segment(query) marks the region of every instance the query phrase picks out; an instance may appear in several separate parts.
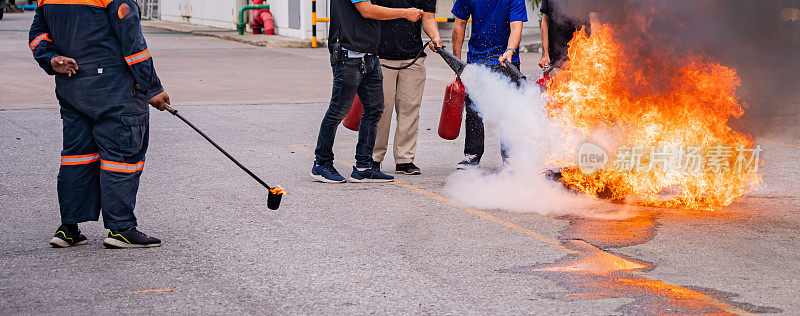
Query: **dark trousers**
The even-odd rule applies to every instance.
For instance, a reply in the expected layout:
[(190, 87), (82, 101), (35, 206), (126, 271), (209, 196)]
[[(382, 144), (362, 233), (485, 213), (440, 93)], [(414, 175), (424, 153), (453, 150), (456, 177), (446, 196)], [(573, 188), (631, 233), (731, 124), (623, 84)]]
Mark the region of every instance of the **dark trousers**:
[[(465, 144), (464, 155), (476, 155), (480, 160), (484, 152), (484, 144), (485, 136), (484, 125), (481, 117), (476, 108), (474, 108), (473, 103), (468, 95), (465, 105), (466, 109), (465, 128), (466, 132), (465, 137)], [(521, 78), (515, 78), (507, 68), (500, 65), (491, 65), (493, 66), (488, 66), (492, 71), (500, 73), (511, 78), (516, 83), (519, 85)], [(507, 158), (506, 150), (504, 145), (501, 140), (501, 155), (503, 158)], [(519, 61), (512, 64), (518, 69), (521, 67)]]
[(374, 55), (367, 55), (362, 58), (351, 58), (343, 57), (341, 61), (330, 60), (333, 73), (333, 80), (332, 95), (329, 107), (321, 123), (315, 153), (317, 165), (323, 165), (332, 163), (334, 159), (333, 146), (338, 126), (347, 115), (357, 93), (364, 109), (360, 124), (355, 156), (357, 168), (368, 168), (372, 166), (372, 157), (377, 131), (377, 124), (383, 112), (384, 104), (381, 66), (378, 58)]
[(134, 210), (140, 177), (143, 170), (149, 135), (149, 108), (143, 95), (135, 90), (132, 76), (123, 68), (117, 69), (107, 68), (99, 75), (96, 68), (81, 65), (81, 73), (70, 78), (60, 75), (56, 78), (58, 98), (63, 126), (63, 149), (61, 153), (61, 164), (57, 179), (57, 188), (62, 224), (73, 224), (98, 220), (102, 210), (104, 225), (107, 229), (125, 229), (137, 225)]

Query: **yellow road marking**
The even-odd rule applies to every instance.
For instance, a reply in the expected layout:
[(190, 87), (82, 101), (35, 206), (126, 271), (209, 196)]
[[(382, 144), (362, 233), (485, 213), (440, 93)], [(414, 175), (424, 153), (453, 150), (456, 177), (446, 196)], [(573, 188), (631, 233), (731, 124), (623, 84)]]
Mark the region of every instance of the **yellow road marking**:
[[(423, 195), (432, 199), (455, 207), (461, 210), (484, 219), (524, 234), (540, 241), (555, 248), (563, 251), (569, 254), (577, 254), (578, 252), (568, 248), (559, 242), (553, 239), (508, 221), (479, 210), (469, 207), (461, 205), (447, 198), (432, 192), (395, 179), (392, 184), (409, 190), (416, 193)], [(302, 145), (295, 144), (289, 146), (307, 153), (314, 154), (314, 152)], [(352, 163), (335, 158), (334, 161), (347, 166), (352, 167)]]
[[(479, 210), (469, 207), (461, 205), (447, 198), (437, 194), (401, 181), (396, 180), (390, 183), (395, 185), (423, 195), (435, 200), (458, 208), (466, 212), (516, 231), (538, 240), (550, 246), (572, 255), (579, 254), (579, 252), (569, 248), (557, 241), (553, 239), (508, 221)], [(753, 314), (703, 293), (686, 288), (653, 278), (641, 271), (629, 271), (632, 273), (644, 278), (659, 282), (666, 285), (669, 285), (686, 292), (695, 294), (697, 298), (702, 298), (717, 305), (728, 312), (740, 315), (753, 315)], [(307, 148), (301, 144), (293, 144), (289, 146), (298, 150), (314, 155), (314, 151)], [(335, 162), (351, 167), (354, 165), (350, 162), (334, 158)]]
[(782, 146), (796, 149), (800, 149), (800, 146), (797, 145), (784, 143), (762, 138), (759, 140), (767, 141), (765, 142), (776, 144)]
[(411, 191), (441, 202), (458, 208), (461, 210), (484, 219), (524, 234), (538, 240), (555, 248), (563, 251), (569, 254), (577, 254), (578, 252), (568, 248), (559, 242), (546, 236), (525, 228), (513, 223), (476, 209), (458, 204), (447, 198), (437, 194), (403, 182), (396, 180), (392, 183), (397, 186), (405, 188)]

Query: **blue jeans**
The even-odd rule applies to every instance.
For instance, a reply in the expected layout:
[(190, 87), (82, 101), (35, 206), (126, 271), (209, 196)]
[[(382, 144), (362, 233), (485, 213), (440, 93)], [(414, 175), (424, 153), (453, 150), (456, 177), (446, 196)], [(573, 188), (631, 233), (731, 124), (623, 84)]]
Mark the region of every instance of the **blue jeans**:
[(330, 60), (333, 73), (333, 82), (332, 95), (329, 107), (322, 121), (315, 151), (315, 164), (320, 165), (330, 164), (334, 161), (333, 146), (338, 126), (348, 114), (356, 94), (358, 94), (364, 110), (360, 123), (358, 139), (355, 156), (357, 168), (368, 168), (372, 166), (372, 155), (377, 132), (377, 124), (383, 112), (384, 104), (381, 66), (378, 58), (374, 55), (367, 55), (362, 58), (352, 58), (344, 57), (339, 61)]

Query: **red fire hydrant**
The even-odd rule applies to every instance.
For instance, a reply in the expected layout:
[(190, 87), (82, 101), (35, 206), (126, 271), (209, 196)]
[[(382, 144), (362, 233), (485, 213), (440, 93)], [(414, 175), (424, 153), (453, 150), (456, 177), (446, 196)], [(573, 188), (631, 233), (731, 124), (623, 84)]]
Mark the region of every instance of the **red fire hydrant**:
[[(253, 18), (250, 24), (254, 34), (262, 34), (262, 27), (263, 29), (263, 33), (267, 35), (275, 35), (273, 16), (269, 9), (261, 9), (259, 10), (254, 10), (252, 13)], [(266, 0), (252, 0), (254, 5), (259, 5), (263, 4)]]

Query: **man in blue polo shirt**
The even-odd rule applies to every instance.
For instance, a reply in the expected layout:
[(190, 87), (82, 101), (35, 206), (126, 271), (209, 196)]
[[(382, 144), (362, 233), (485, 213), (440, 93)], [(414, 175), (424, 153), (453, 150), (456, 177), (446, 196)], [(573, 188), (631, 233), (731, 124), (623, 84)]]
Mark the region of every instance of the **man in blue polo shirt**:
[[(473, 63), (482, 64), (517, 81), (512, 74), (502, 63), (507, 60), (519, 69), (520, 65), (518, 49), (521, 39), (523, 22), (527, 21), (527, 16), (525, 0), (456, 0), (451, 12), (456, 18), (452, 36), (454, 55), (460, 58), (468, 19), (472, 17), (472, 34), (468, 44), (467, 63)], [(465, 158), (457, 164), (457, 169), (465, 169), (478, 166), (484, 151), (484, 126), (481, 118), (477, 112), (472, 106), (472, 101), (467, 97), (466, 110)], [(505, 164), (507, 156), (501, 142), (501, 154)]]

